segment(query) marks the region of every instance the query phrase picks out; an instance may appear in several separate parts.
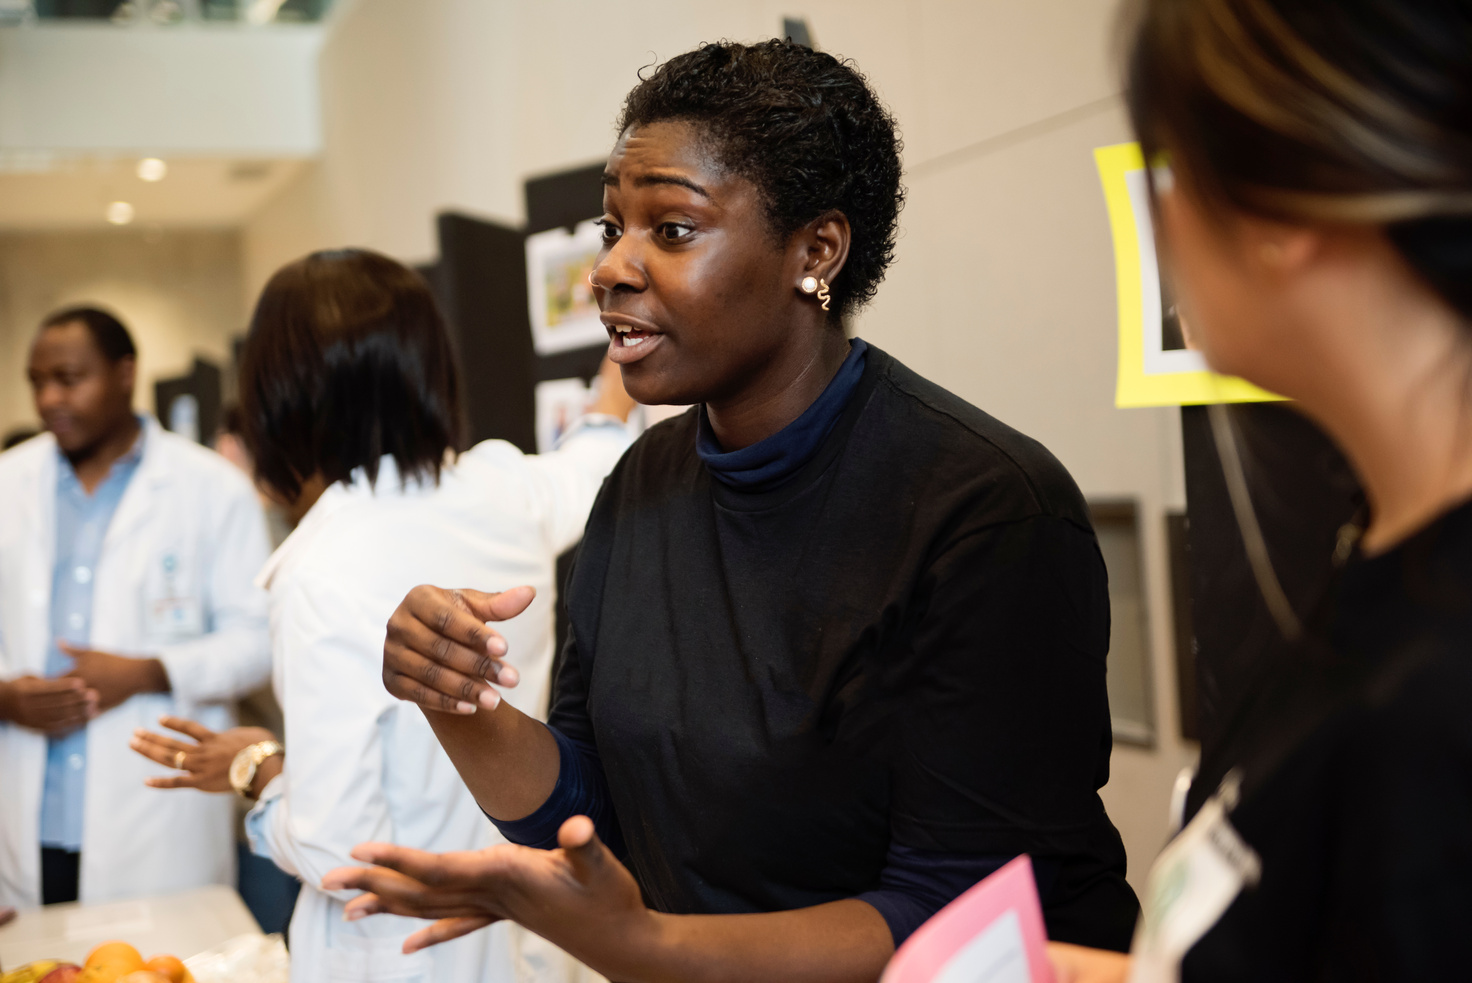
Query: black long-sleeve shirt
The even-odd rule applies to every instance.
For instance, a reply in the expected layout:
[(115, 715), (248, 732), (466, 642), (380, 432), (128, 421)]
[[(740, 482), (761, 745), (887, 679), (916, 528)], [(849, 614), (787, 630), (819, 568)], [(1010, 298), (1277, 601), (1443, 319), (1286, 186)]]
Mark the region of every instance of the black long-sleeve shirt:
[(1106, 779), (1111, 741), (1104, 673), (1109, 631), (1106, 576), (1081, 496), (1065, 470), (1045, 449), (870, 347), (855, 391), (809, 461), (778, 487), (749, 492), (715, 480), (696, 452), (698, 411), (651, 429), (615, 469), (594, 508), (567, 594), (571, 634), (555, 693), (550, 725), (590, 753), (608, 792), (627, 860), (652, 906), (670, 912), (734, 913), (793, 909), (876, 891), (893, 851), (980, 858), (1031, 853), (1051, 873), (1042, 893), (1051, 936), (1063, 941), (1126, 948), (1137, 908), (1124, 877), (1124, 851), (1096, 793)]
[(1182, 971), (1187, 983), (1218, 981), (1423, 981), (1467, 978), (1464, 932), (1472, 921), (1472, 560), (1471, 502), (1448, 512), (1393, 550), (1372, 558), (1355, 557), (1334, 584), (1307, 642), (1269, 667), (1202, 765), (1193, 802), (1235, 769), (1242, 781), (1241, 800), (1230, 820), (1261, 861), (1261, 882), (1244, 890), (1187, 956)]

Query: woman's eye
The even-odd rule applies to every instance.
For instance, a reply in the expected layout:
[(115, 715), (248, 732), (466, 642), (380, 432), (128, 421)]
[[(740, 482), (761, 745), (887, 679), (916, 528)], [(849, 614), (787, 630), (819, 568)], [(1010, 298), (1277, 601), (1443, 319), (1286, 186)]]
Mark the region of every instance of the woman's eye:
[(678, 242), (688, 237), (694, 231), (692, 226), (670, 222), (661, 224), (657, 230), (661, 238), (668, 242)]
[(605, 219), (600, 219), (595, 224), (602, 228), (602, 238), (605, 243), (611, 243), (616, 241), (621, 235), (621, 231), (611, 220)]

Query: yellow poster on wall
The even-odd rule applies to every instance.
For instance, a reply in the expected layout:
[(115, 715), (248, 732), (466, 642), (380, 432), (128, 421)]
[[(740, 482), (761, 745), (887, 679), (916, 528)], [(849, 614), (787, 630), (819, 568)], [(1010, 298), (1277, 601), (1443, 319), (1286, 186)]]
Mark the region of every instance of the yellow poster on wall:
[(1131, 143), (1098, 148), (1094, 151), (1110, 217), (1116, 264), (1118, 304), (1118, 369), (1115, 405), (1119, 407), (1163, 406), (1276, 400), (1281, 398), (1240, 379), (1211, 372), (1201, 353), (1189, 347), (1188, 331), (1177, 312), (1168, 283), (1162, 278), (1157, 260), (1145, 165), (1139, 144)]

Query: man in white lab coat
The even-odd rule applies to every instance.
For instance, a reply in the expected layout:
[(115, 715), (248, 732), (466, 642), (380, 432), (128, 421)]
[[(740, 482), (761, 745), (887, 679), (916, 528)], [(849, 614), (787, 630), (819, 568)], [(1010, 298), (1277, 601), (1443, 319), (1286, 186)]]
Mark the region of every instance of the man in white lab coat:
[(47, 318), (32, 348), (27, 373), (45, 433), (0, 456), (0, 906), (74, 900), (93, 902), (159, 894), (233, 880), (234, 849), (231, 802), (199, 793), (168, 794), (144, 787), (144, 778), (164, 772), (127, 749), (134, 728), (152, 726), (165, 712), (230, 726), (230, 701), (262, 684), (270, 670), (265, 594), (252, 583), (269, 551), (262, 511), (247, 480), (224, 459), (132, 413), (137, 351), (125, 327), (110, 314), (78, 307)]

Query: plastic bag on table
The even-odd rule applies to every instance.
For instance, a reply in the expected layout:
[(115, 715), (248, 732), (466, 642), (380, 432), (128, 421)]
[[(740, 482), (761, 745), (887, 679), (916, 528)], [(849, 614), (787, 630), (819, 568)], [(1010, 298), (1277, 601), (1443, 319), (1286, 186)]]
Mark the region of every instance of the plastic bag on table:
[(278, 934), (267, 935), (249, 934), (236, 937), (183, 961), (198, 983), (289, 983), (289, 957), (282, 936)]

